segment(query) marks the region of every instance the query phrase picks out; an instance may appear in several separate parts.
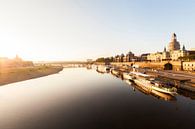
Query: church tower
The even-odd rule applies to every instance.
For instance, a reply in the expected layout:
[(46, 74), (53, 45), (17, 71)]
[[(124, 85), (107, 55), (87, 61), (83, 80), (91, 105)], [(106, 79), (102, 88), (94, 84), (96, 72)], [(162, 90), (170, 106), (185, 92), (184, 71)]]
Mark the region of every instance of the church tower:
[(180, 45), (178, 41), (177, 42), (177, 37), (175, 33), (172, 34), (171, 42), (170, 42), (168, 47), (169, 51), (180, 50)]
[(183, 45), (182, 50), (185, 51), (186, 51), (185, 45)]

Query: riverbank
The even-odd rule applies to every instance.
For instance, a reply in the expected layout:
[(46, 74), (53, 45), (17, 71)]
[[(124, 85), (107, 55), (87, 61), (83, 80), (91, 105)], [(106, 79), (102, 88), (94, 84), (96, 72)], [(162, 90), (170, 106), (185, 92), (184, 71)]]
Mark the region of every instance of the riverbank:
[(64, 67), (47, 66), (35, 66), (33, 67), (29, 67), (13, 68), (4, 68), (0, 69), (0, 85), (3, 85), (16, 82), (22, 81), (30, 79), (37, 78), (44, 76), (51, 75), (49, 74), (54, 74), (60, 72), (63, 68)]
[[(183, 71), (165, 70), (159, 70), (153, 69), (150, 67), (145, 68), (141, 67), (136, 69), (140, 72), (145, 72), (147, 74), (155, 76), (159, 79), (170, 82), (172, 82), (173, 85), (175, 85), (175, 87), (186, 90), (191, 92), (195, 92), (195, 74), (192, 72)], [(124, 72), (128, 72), (132, 71), (132, 68), (128, 67), (131, 66), (131, 65), (127, 63), (111, 63), (112, 66), (118, 68), (116, 69), (120, 72), (118, 73), (121, 74)], [(96, 63), (96, 65), (105, 65), (102, 63)]]

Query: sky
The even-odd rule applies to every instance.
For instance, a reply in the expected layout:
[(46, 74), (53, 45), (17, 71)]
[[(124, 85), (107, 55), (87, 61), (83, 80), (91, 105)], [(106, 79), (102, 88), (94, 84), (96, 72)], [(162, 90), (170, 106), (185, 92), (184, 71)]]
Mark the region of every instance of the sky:
[(24, 59), (37, 61), (78, 60), (95, 59), (99, 57), (103, 57), (114, 56), (122, 53), (126, 54), (129, 50), (138, 55), (145, 53), (150, 53), (159, 51), (163, 51), (164, 47), (168, 45), (172, 33), (175, 32), (181, 45), (185, 45), (187, 49), (195, 48), (195, 0), (0, 0), (0, 57), (13, 57), (17, 54)]

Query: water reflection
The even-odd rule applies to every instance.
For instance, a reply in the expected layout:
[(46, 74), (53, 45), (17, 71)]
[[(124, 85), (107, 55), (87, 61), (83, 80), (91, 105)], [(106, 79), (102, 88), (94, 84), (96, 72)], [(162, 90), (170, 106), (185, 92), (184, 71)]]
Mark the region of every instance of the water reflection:
[(129, 86), (133, 87), (134, 92), (135, 90), (136, 89), (141, 92), (147, 95), (151, 95), (159, 99), (165, 100), (168, 101), (176, 101), (176, 97), (174, 96), (172, 96), (168, 94), (163, 93), (150, 89), (143, 87), (139, 87), (141, 86), (136, 85), (129, 80), (124, 79), (123, 75), (119, 74), (115, 74), (111, 73), (112, 75), (122, 80), (128, 84)]
[(186, 96), (184, 97), (189, 97), (191, 99), (195, 100), (195, 92), (191, 92), (186, 90), (180, 89), (178, 89), (178, 93), (181, 95)]
[(66, 68), (61, 73), (40, 78), (16, 83), (0, 87), (0, 129), (84, 129), (151, 129), (163, 129), (167, 128), (188, 129), (194, 129), (195, 127), (194, 123), (195, 109), (194, 111), (195, 101), (180, 95), (177, 96), (177, 101), (165, 101), (161, 99), (157, 99), (153, 96), (144, 91), (147, 95), (147, 96), (141, 92), (136, 92), (140, 90), (133, 85), (127, 83), (120, 79), (115, 77), (110, 74), (99, 74), (94, 70), (88, 70), (85, 68)]
[[(105, 71), (107, 72), (100, 70), (95, 70), (99, 73), (103, 73), (101, 74), (108, 73), (109, 73), (113, 75), (113, 76), (122, 80), (125, 80), (125, 82), (131, 86), (135, 87), (134, 88), (134, 89), (138, 89), (141, 92), (145, 94), (154, 96), (159, 99), (162, 99), (168, 101), (175, 101), (177, 100), (176, 97), (165, 93), (159, 92), (155, 90), (150, 89), (143, 87), (141, 87), (133, 83), (129, 80), (127, 80), (123, 77), (123, 74), (119, 71), (115, 70), (114, 72), (114, 70), (110, 71)], [(180, 90), (179, 88), (177, 93), (183, 96), (188, 97), (192, 99), (195, 99), (195, 93), (193, 92), (181, 89)]]

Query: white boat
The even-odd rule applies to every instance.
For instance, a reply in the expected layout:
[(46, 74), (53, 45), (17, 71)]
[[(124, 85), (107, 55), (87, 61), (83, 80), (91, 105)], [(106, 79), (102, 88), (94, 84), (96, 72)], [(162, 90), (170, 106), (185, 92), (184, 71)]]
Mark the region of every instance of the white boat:
[(97, 67), (97, 71), (103, 73), (108, 73), (109, 72), (111, 67), (106, 65), (98, 65)]
[(158, 85), (158, 83), (155, 83), (155, 85), (152, 85), (152, 89), (156, 90), (157, 91), (165, 93), (170, 94), (174, 96), (175, 95), (177, 95), (177, 89), (174, 87), (169, 88), (162, 86)]
[[(131, 72), (136, 78), (134, 80), (135, 84), (137, 84), (139, 86), (145, 87), (145, 88), (158, 91), (164, 93), (169, 94), (173, 96), (175, 96), (177, 93), (177, 89), (174, 87), (168, 87), (161, 85), (157, 82), (154, 81), (154, 78), (149, 75), (137, 72)], [(153, 81), (155, 82), (152, 82)]]
[(131, 73), (125, 72), (123, 72), (123, 78), (127, 80), (131, 80), (131, 82), (134, 78)]
[(167, 101), (176, 100), (176, 98), (172, 95), (165, 93), (160, 92), (155, 90), (152, 90), (150, 94), (154, 96)]

